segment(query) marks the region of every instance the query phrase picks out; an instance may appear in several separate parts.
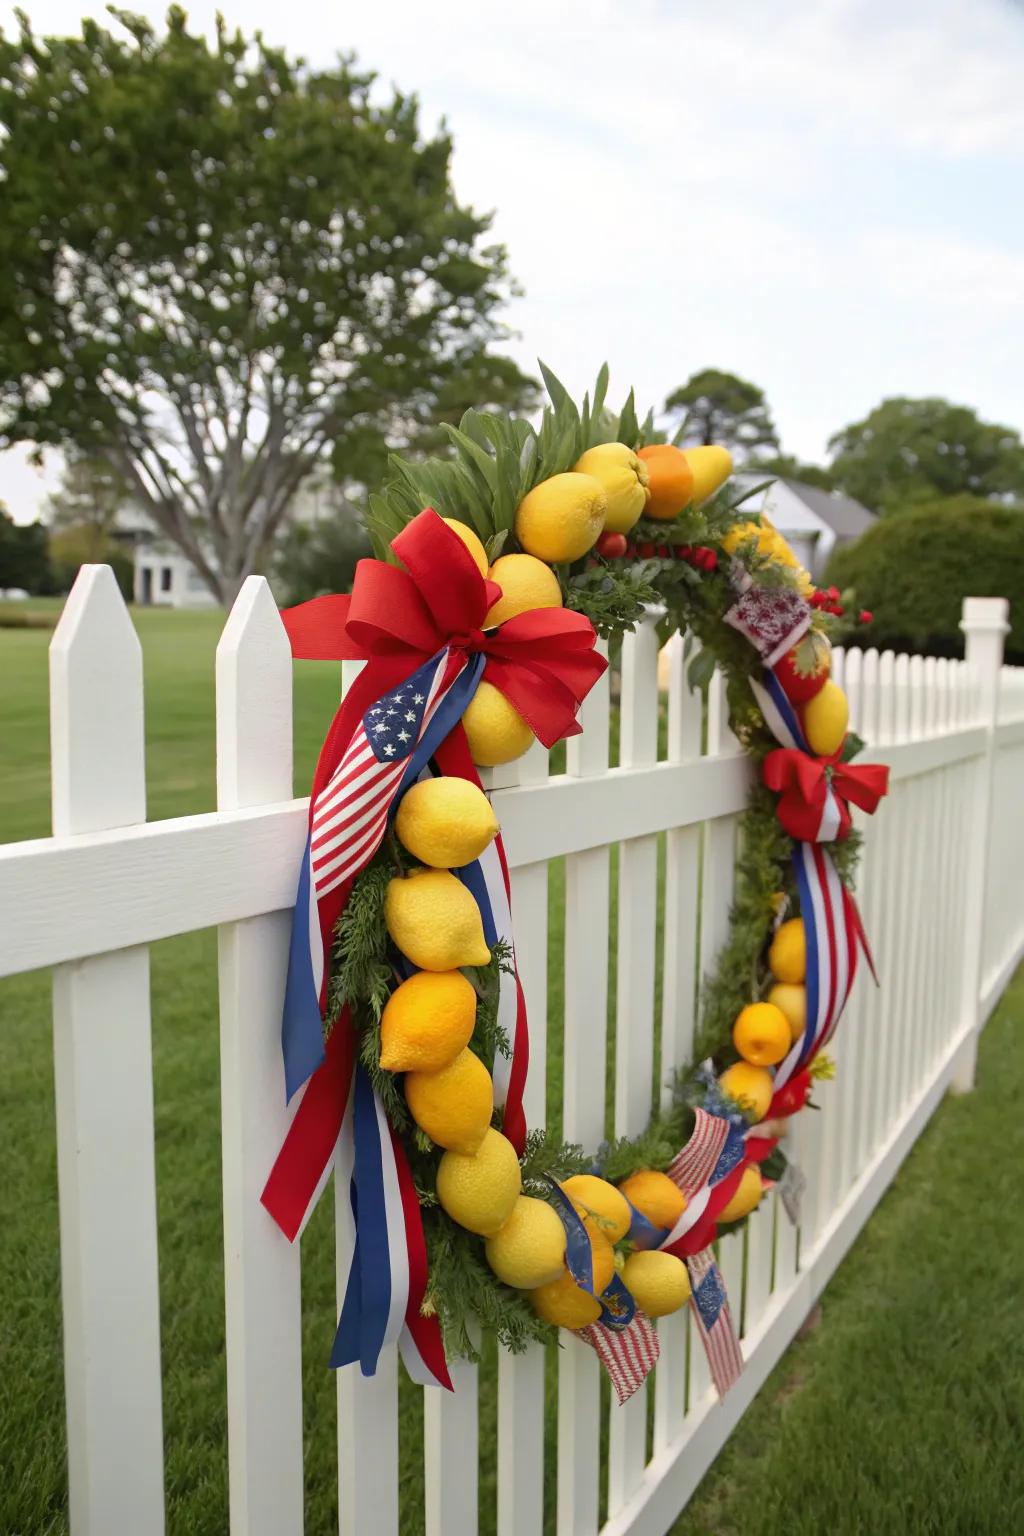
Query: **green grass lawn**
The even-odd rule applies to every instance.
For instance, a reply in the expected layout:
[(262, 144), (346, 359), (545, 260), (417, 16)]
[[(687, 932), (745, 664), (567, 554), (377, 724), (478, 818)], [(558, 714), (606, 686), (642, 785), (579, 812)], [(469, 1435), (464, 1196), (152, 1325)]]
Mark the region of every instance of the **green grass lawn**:
[[(1024, 1529), (1024, 1477), (1017, 1452), (1024, 1413), (1018, 1302), (1024, 1242), (1007, 1201), (1007, 1177), (1024, 1148), (1018, 1105), (1024, 1090), (1024, 983), (1018, 978), (983, 1040), (978, 1092), (944, 1105), (825, 1297), (823, 1324), (789, 1352), (678, 1526), (679, 1531), (749, 1536), (821, 1532), (1013, 1532)], [(153, 1024), (169, 1530), (195, 1536), (220, 1536), (227, 1530), (227, 1498), (215, 934), (206, 932), (160, 943), (153, 948)], [(59, 1271), (48, 976), (36, 974), (0, 982), (0, 1298), (0, 1465), (0, 1531), (25, 1536), (66, 1531)], [(209, 810), (214, 805), (213, 652), (222, 618), (146, 610), (135, 615), (145, 652), (149, 807), (152, 818)], [(5, 744), (0, 789), (0, 841), (49, 831), (45, 631), (0, 629), (0, 720)], [(335, 1325), (331, 1211), (325, 1200), (302, 1241), (308, 1534), (336, 1531), (334, 1376), (324, 1367)], [(337, 669), (306, 664), (296, 670), (296, 787), (305, 789), (337, 689)], [(405, 1390), (401, 1433), (403, 1534), (421, 1531), (422, 1416), (420, 1392)], [(560, 1086), (562, 870), (552, 868), (549, 1096), (554, 1105)], [(495, 1360), (485, 1357), (481, 1395), (481, 1531), (494, 1531)], [(545, 1509), (553, 1512), (554, 1476), (549, 1465)]]

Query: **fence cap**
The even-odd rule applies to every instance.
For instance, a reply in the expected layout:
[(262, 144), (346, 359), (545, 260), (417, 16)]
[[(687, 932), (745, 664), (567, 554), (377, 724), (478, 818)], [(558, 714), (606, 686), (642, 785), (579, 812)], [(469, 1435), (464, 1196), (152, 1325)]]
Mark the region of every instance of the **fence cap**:
[(1009, 605), (1006, 597), (966, 597), (963, 602), (962, 617), (959, 626), (964, 633), (973, 632), (1007, 633), (1011, 627), (1008, 621)]

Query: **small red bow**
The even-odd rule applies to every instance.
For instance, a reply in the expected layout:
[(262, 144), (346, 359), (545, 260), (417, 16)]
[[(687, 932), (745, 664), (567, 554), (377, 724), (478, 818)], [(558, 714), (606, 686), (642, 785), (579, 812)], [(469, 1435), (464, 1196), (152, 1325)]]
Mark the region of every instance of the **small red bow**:
[(847, 836), (851, 825), (849, 802), (872, 815), (882, 798), (888, 791), (888, 766), (874, 764), (854, 765), (812, 756), (795, 748), (779, 748), (767, 754), (762, 766), (762, 779), (768, 788), (780, 794), (777, 810), (780, 822), (788, 834), (796, 840), (808, 842), (841, 840)]
[(482, 577), (466, 546), (432, 509), (425, 509), (395, 537), (392, 547), (406, 569), (368, 558), (358, 563), (351, 596), (323, 596), (281, 613), (296, 658), (325, 660), (364, 659), (371, 661), (378, 694), (395, 685), (445, 645), (487, 655), (484, 677), (506, 697), (546, 747), (581, 730), (576, 717), (582, 701), (608, 664), (594, 649), (597, 636), (586, 616), (560, 608), (533, 609), (487, 631), (483, 628), (487, 613), (502, 595), (500, 586)]

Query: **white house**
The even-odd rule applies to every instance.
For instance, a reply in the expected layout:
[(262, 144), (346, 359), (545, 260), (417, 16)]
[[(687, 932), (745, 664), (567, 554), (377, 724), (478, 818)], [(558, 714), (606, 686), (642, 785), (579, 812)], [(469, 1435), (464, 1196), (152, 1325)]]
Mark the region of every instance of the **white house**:
[[(133, 507), (126, 509), (119, 519), (118, 535), (134, 544), (134, 600), (136, 604), (195, 609), (216, 607), (217, 601), (189, 559), (163, 540), (142, 513)], [(314, 524), (336, 512), (343, 498), (341, 488), (325, 476), (312, 476), (299, 488), (288, 514), (288, 520)]]
[[(840, 493), (823, 490), (795, 480), (776, 479), (764, 490), (759, 492), (744, 503), (744, 509), (766, 515), (788, 542), (797, 556), (816, 579), (821, 577), (833, 550), (857, 538), (875, 522), (875, 515), (858, 502)], [(764, 481), (766, 475), (745, 471), (734, 475), (733, 482), (739, 490), (751, 488)]]

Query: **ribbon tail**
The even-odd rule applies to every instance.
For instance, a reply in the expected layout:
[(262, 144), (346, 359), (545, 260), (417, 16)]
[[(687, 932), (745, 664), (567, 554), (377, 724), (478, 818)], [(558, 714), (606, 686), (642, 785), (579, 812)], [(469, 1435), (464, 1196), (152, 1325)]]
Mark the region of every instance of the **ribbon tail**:
[(354, 1037), (347, 1011), (340, 1016), (327, 1041), (324, 1061), (308, 1082), (261, 1196), (261, 1202), (290, 1242), (300, 1233), (318, 1198), (335, 1153), (348, 1104), (354, 1063)]
[(844, 903), (847, 908), (847, 914), (852, 925), (856, 939), (863, 953), (876, 987), (880, 987), (880, 982), (872, 952), (858, 907), (854, 898), (848, 890), (844, 890)]

